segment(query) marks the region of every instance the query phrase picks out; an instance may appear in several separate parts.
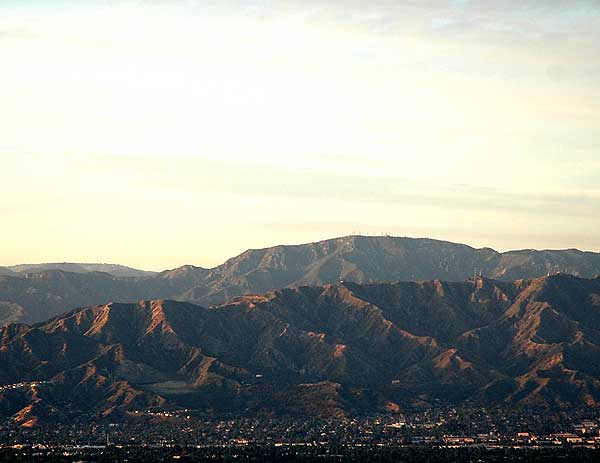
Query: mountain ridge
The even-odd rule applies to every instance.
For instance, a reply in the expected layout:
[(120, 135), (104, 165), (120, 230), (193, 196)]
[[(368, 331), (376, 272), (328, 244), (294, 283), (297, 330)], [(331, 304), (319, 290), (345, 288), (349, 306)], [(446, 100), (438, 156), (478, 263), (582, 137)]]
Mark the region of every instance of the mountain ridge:
[(600, 254), (573, 250), (545, 251), (522, 250), (499, 253), (490, 248), (475, 249), (467, 245), (421, 238), (347, 236), (301, 245), (279, 246), (247, 251), (211, 269), (189, 265), (138, 278), (121, 278), (110, 275), (92, 272), (76, 275), (55, 270), (11, 276), (0, 276), (0, 301), (19, 305), (23, 310), (10, 310), (4, 318), (0, 311), (0, 323), (11, 321), (35, 322), (56, 314), (68, 307), (105, 303), (110, 300), (124, 302), (145, 299), (165, 298), (191, 302), (208, 306), (221, 303), (236, 296), (249, 293), (262, 293), (277, 288), (336, 283), (342, 280), (360, 283), (406, 280), (439, 280), (462, 281), (479, 271), (488, 277), (508, 281), (523, 278), (533, 278), (559, 271), (576, 274), (588, 278), (600, 274)]
[[(30, 410), (33, 403), (42, 410), (61, 410), (65, 416), (94, 413), (98, 416), (147, 408), (194, 407), (204, 411), (245, 413), (340, 414), (381, 411), (391, 403), (401, 408), (470, 401), (474, 403), (536, 406), (554, 408), (599, 406), (600, 394), (600, 279), (584, 279), (565, 274), (507, 282), (478, 277), (462, 282), (431, 281), (360, 284), (351, 282), (274, 290), (264, 294), (240, 296), (211, 308), (165, 299), (132, 303), (113, 303), (80, 308), (33, 325), (13, 324), (0, 328), (0, 412), (24, 423), (43, 418)], [(2, 390), (4, 385), (36, 383), (35, 388)]]
[(148, 271), (134, 268), (119, 264), (92, 263), (56, 262), (54, 263), (26, 264), (19, 264), (6, 267), (1, 267), (0, 270), (5, 269), (9, 270), (12, 274), (18, 274), (37, 273), (50, 270), (60, 270), (75, 273), (83, 273), (98, 272), (107, 273), (119, 277), (148, 277), (156, 274), (157, 272)]

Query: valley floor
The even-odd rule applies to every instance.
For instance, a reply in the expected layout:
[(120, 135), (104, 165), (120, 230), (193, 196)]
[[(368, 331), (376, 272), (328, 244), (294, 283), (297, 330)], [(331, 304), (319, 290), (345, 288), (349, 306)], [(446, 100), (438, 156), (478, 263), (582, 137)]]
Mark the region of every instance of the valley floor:
[(584, 448), (488, 448), (482, 447), (446, 448), (422, 446), (399, 447), (393, 446), (380, 447), (368, 446), (364, 447), (348, 446), (318, 446), (299, 449), (295, 447), (254, 446), (246, 447), (208, 447), (204, 448), (184, 447), (157, 448), (133, 446), (94, 448), (56, 447), (43, 449), (29, 447), (0, 449), (0, 462), (51, 462), (71, 463), (84, 461), (89, 462), (142, 462), (147, 463), (168, 461), (195, 462), (307, 462), (416, 462), (447, 463), (480, 462), (486, 463), (505, 462), (546, 462), (553, 461), (586, 463), (600, 461), (600, 450)]

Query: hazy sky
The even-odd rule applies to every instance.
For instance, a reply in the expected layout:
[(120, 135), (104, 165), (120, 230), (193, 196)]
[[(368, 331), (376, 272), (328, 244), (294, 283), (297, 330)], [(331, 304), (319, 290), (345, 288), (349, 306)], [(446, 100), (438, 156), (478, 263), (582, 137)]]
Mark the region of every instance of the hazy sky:
[(353, 233), (433, 237), (500, 249), (577, 247), (600, 252), (600, 2), (571, 0), (245, 1), (106, 1), (0, 0), (0, 265), (52, 261), (100, 261), (159, 269), (190, 263), (210, 267), (247, 248), (309, 241)]

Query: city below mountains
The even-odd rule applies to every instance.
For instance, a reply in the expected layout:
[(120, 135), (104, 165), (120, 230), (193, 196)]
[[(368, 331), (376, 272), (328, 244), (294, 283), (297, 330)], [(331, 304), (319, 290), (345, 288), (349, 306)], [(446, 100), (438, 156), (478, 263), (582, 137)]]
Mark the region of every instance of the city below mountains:
[(115, 419), (134, 415), (141, 410), (161, 411), (190, 408), (212, 415), (287, 415), (337, 417), (365, 413), (396, 413), (405, 409), (466, 403), (535, 407), (556, 410), (572, 407), (597, 407), (600, 402), (600, 276), (600, 255), (576, 250), (499, 252), (427, 239), (353, 236), (304, 245), (250, 250), (211, 270), (188, 266), (155, 274), (122, 275), (137, 270), (100, 264), (65, 264), (13, 267), (0, 276), (0, 365), (0, 415), (26, 427), (78, 417)]
[(39, 322), (75, 307), (113, 302), (133, 302), (143, 299), (168, 299), (191, 302), (205, 306), (219, 304), (239, 295), (261, 293), (279, 288), (331, 284), (342, 282), (369, 283), (391, 281), (419, 281), (424, 280), (463, 281), (480, 271), (486, 277), (506, 281), (535, 278), (560, 271), (589, 279), (600, 274), (600, 254), (575, 250), (523, 250), (500, 253), (488, 248), (475, 249), (466, 245), (434, 240), (393, 237), (350, 236), (303, 245), (281, 246), (257, 250), (249, 250), (210, 270), (189, 265), (158, 273), (147, 272), (118, 265), (100, 264), (75, 264), (71, 263), (27, 265), (0, 268), (0, 324), (15, 322)]

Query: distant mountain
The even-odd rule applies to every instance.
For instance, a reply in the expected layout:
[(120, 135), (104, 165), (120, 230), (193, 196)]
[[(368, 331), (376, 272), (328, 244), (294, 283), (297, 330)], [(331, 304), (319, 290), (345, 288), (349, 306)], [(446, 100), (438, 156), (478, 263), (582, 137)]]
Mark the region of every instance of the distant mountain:
[(189, 269), (187, 275), (189, 282), (193, 280), (191, 273), (195, 275), (200, 286), (209, 285), (208, 300), (226, 297), (236, 293), (261, 292), (280, 287), (334, 283), (342, 279), (359, 283), (401, 280), (410, 281), (441, 279), (448, 281), (463, 281), (478, 271), (488, 277), (507, 281), (539, 277), (550, 273), (561, 272), (589, 278), (600, 274), (600, 253), (585, 252), (574, 250), (543, 251), (525, 250), (500, 253), (489, 248), (475, 249), (466, 245), (435, 240), (397, 237), (376, 237), (350, 236), (308, 244), (276, 247), (247, 251), (210, 271)]
[[(127, 279), (95, 272), (75, 274), (61, 270), (49, 270), (37, 273), (19, 274), (22, 278), (0, 276), (0, 301), (16, 303), (23, 308), (20, 322), (36, 322), (76, 306), (100, 304), (112, 301), (123, 302), (162, 298), (193, 302), (202, 305), (218, 304), (238, 295), (266, 292), (278, 288), (337, 283), (341, 280), (359, 283), (402, 280), (409, 281), (440, 279), (447, 281), (463, 281), (478, 271), (491, 278), (508, 281), (533, 278), (560, 271), (588, 278), (600, 274), (600, 254), (575, 250), (547, 251), (524, 250), (499, 253), (489, 248), (477, 249), (464, 245), (428, 239), (351, 236), (302, 245), (283, 246), (247, 251), (215, 268), (207, 269), (188, 265), (154, 275)], [(8, 320), (0, 317), (0, 324)]]
[(117, 264), (79, 263), (45, 263), (41, 264), (23, 264), (11, 266), (7, 268), (10, 271), (18, 273), (33, 273), (51, 270), (61, 270), (67, 272), (78, 273), (101, 272), (107, 273), (119, 277), (146, 277), (154, 275), (156, 272), (145, 271)]
[(152, 298), (159, 298), (174, 291), (168, 280), (150, 278), (142, 279), (120, 278), (104, 273), (97, 272), (87, 273), (73, 273), (60, 270), (50, 270), (37, 273), (28, 273), (17, 276), (0, 276), (0, 301), (15, 303), (22, 308), (21, 315), (18, 319), (11, 321), (30, 322), (40, 321), (61, 313), (70, 308), (113, 301), (136, 301), (145, 297)]
[(0, 413), (28, 426), (41, 421), (92, 413), (102, 416), (134, 410), (191, 407), (213, 413), (274, 413), (337, 416), (359, 412), (394, 410), (412, 406), (426, 407), (442, 403), (516, 404), (554, 408), (599, 405), (600, 394), (600, 279), (582, 279), (567, 274), (505, 283), (478, 277), (464, 282), (402, 282), (361, 285), (354, 283), (277, 290), (258, 296), (243, 296), (209, 310), (189, 303), (160, 300), (126, 304), (116, 303), (78, 309), (37, 325), (12, 324), (0, 329)]

